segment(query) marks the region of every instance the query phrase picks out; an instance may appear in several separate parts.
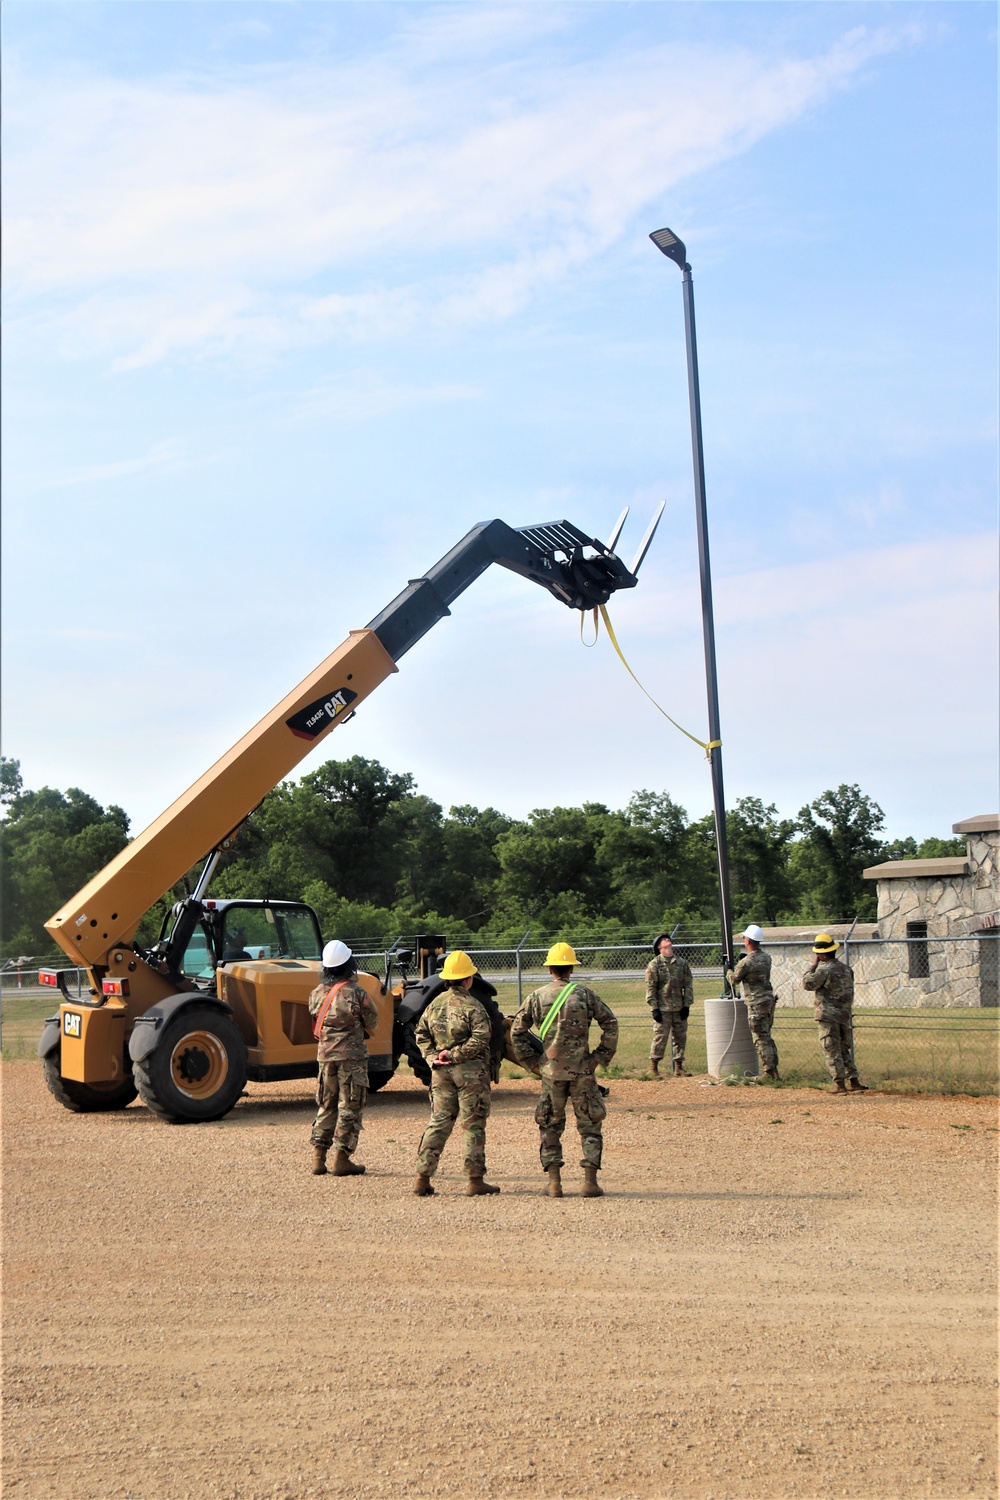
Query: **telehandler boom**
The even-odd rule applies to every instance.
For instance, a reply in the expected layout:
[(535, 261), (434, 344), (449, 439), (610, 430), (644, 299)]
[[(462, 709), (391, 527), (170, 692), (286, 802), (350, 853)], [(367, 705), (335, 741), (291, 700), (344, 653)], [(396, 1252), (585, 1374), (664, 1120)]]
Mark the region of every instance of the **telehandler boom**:
[[(139, 1093), (152, 1110), (173, 1122), (218, 1119), (234, 1106), (248, 1078), (263, 1081), (316, 1075), (316, 1046), (306, 1002), (319, 974), (322, 939), (314, 912), (302, 903), (278, 901), (212, 901), (206, 893), (219, 857), (246, 817), (325, 735), (347, 720), (466, 588), (494, 562), (537, 582), (571, 609), (597, 608), (618, 589), (631, 588), (663, 511), (660, 505), (630, 570), (614, 552), (627, 510), (606, 545), (565, 521), (514, 529), (499, 520), (478, 524), (424, 576), (410, 583), (365, 629), (356, 631), (46, 923), (46, 929), (75, 965), (90, 974), (89, 1000), (72, 999), (64, 971), (42, 970), (39, 979), (60, 989), (64, 1002), (46, 1024), (39, 1046), (50, 1090), (68, 1108), (78, 1111), (122, 1109)], [(379, 1008), (379, 1027), (369, 1041), (370, 1071), (375, 1088), (389, 1080), (406, 1045), (398, 1014), (402, 998), (369, 974), (359, 976)], [(146, 950), (132, 941), (143, 915), (199, 861), (204, 861), (193, 893), (175, 906), (158, 942)]]

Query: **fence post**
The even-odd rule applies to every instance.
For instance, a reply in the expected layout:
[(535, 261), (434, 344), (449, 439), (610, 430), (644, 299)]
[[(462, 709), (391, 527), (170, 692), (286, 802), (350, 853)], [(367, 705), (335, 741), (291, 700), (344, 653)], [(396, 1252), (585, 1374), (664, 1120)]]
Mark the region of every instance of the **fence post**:
[(849, 967), (849, 947), (850, 939), (858, 920), (856, 913), (844, 940), (844, 964)]
[(523, 947), (530, 935), (530, 929), (528, 929), (524, 935), (516, 950), (516, 965), (518, 997), (518, 1009), (521, 1009), (522, 999), (522, 962), (521, 955)]

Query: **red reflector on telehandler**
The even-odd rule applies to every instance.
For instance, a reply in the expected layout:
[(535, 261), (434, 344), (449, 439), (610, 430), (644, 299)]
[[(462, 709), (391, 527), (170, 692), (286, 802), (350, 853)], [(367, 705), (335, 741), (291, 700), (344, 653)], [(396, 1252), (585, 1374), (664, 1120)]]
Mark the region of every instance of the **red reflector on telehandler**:
[(38, 974), (38, 981), (40, 985), (56, 987), (59, 983), (55, 971), (47, 970), (41, 970)]
[(116, 997), (128, 997), (130, 992), (129, 989), (129, 980), (124, 979), (102, 979), (102, 991), (105, 996)]

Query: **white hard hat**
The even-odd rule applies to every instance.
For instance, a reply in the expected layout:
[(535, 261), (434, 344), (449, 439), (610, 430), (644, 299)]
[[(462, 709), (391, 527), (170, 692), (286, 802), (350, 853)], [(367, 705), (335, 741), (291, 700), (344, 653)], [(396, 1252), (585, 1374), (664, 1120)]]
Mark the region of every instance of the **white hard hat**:
[(324, 968), (331, 969), (340, 968), (352, 959), (352, 952), (344, 942), (339, 940), (331, 940), (324, 946), (322, 954), (322, 963)]
[(757, 943), (762, 943), (764, 936), (762, 928), (755, 924), (750, 924), (741, 935), (745, 938)]

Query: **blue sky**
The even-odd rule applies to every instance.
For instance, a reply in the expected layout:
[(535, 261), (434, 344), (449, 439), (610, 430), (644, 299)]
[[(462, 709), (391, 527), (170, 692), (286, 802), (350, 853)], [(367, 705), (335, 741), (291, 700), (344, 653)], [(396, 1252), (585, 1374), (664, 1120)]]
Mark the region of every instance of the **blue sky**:
[[(5, 72), (4, 743), (31, 785), (81, 786), (145, 825), (334, 647), (483, 518), (519, 525), (564, 517), (605, 536), (625, 502), (634, 507), (621, 549), (628, 558), (659, 499), (667, 508), (638, 589), (611, 609), (624, 649), (650, 692), (698, 734), (705, 722), (680, 278), (646, 238), (665, 223), (686, 239), (695, 274), (727, 796), (759, 795), (789, 815), (828, 786), (856, 781), (885, 808), (890, 834), (949, 834), (952, 821), (997, 807), (997, 393), (996, 10), (991, 4), (612, 4), (608, 5), (6, 4), (3, 14)], [(605, 643), (582, 651), (576, 618), (522, 580), (493, 569), (349, 724), (301, 765), (359, 752), (414, 775), (429, 796), (511, 811), (591, 799), (620, 807), (638, 787), (665, 789), (697, 816), (711, 805), (705, 760), (646, 704)], [(586, 727), (585, 748), (566, 756), (566, 726)]]

